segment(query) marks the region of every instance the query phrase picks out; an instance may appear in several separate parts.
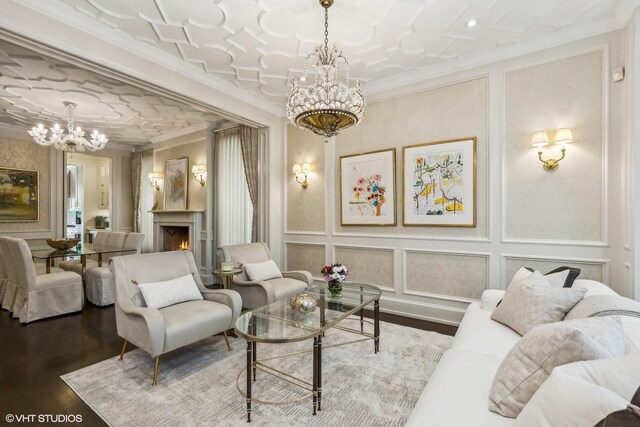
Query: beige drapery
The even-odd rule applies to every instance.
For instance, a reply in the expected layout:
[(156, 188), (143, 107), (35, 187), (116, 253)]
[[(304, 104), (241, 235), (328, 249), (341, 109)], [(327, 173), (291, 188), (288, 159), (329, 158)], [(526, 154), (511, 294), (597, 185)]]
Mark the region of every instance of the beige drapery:
[(259, 152), (258, 133), (257, 129), (244, 126), (240, 126), (241, 142), (244, 170), (250, 197), (253, 206), (252, 217), (252, 229), (251, 236), (252, 242), (258, 242), (258, 202), (259, 180)]
[(132, 187), (133, 209), (133, 232), (139, 232), (140, 228), (140, 191), (141, 181), (142, 159), (143, 153), (133, 153), (131, 157), (131, 183)]

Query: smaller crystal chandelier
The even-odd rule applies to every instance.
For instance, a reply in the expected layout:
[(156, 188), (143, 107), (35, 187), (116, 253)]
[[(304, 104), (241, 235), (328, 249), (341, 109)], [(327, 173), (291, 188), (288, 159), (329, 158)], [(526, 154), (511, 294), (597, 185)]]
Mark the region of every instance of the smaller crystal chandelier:
[[(359, 123), (365, 114), (366, 103), (362, 94), (359, 78), (355, 87), (349, 87), (349, 66), (347, 60), (335, 45), (329, 50), (328, 35), (328, 10), (335, 0), (319, 0), (320, 5), (324, 8), (325, 22), (324, 43), (316, 47), (307, 57), (307, 67), (311, 59), (315, 62), (316, 74), (315, 82), (308, 86), (298, 86), (293, 80), (291, 93), (287, 103), (287, 117), (294, 125), (325, 137), (325, 143), (331, 137), (336, 135), (341, 131)], [(344, 81), (340, 79), (339, 70), (344, 68)], [(307, 82), (307, 69), (305, 69), (305, 74), (301, 81)]]
[(42, 124), (32, 128), (32, 130), (27, 132), (34, 138), (35, 142), (42, 146), (48, 146), (53, 145), (56, 149), (68, 152), (83, 152), (87, 149), (90, 151), (95, 151), (103, 149), (108, 141), (104, 134), (99, 133), (96, 129), (91, 135), (91, 139), (87, 140), (84, 136), (85, 132), (79, 126), (75, 128), (74, 121), (74, 110), (77, 105), (69, 102), (63, 102), (68, 112), (67, 125), (67, 135), (64, 135), (64, 130), (57, 123), (51, 128), (52, 136), (48, 139), (46, 138), (48, 131)]

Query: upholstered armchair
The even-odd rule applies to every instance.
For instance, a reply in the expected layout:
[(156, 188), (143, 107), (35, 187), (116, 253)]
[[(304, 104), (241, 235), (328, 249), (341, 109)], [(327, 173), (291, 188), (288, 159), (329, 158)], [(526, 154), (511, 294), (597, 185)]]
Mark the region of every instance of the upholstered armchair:
[(219, 262), (233, 262), (235, 267), (244, 270), (233, 278), (234, 289), (241, 295), (243, 308), (254, 309), (281, 300), (289, 298), (307, 289), (313, 282), (312, 275), (306, 271), (287, 271), (281, 272), (283, 277), (266, 280), (251, 281), (247, 275), (243, 265), (263, 262), (272, 260), (272, 256), (266, 244), (262, 242), (224, 246), (218, 249)]
[[(152, 386), (157, 383), (159, 356), (171, 351), (219, 333), (223, 333), (229, 352), (231, 350), (226, 333), (228, 329), (233, 328), (241, 310), (241, 298), (237, 292), (230, 290), (210, 290), (204, 286), (198, 273), (192, 253), (188, 251), (171, 251), (167, 252), (112, 257), (109, 264), (115, 284), (115, 309), (117, 332), (124, 340), (120, 357), (123, 358), (127, 342), (131, 342), (151, 355), (155, 360)], [(184, 276), (192, 274), (198, 289), (204, 299), (183, 302), (156, 309), (148, 307), (138, 285), (144, 283), (161, 282)]]

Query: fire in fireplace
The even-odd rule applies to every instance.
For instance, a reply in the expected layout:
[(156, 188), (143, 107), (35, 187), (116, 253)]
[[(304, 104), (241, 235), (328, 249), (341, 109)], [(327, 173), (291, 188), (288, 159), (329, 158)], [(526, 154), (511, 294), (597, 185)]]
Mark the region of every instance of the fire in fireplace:
[(162, 226), (163, 234), (163, 251), (190, 250), (189, 241), (189, 226)]

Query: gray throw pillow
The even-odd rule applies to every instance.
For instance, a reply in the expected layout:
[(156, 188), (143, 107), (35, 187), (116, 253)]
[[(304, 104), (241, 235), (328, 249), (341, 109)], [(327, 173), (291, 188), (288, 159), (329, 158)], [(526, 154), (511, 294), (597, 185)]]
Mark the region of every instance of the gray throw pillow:
[(536, 325), (561, 321), (569, 310), (573, 308), (584, 296), (586, 290), (569, 288), (554, 288), (540, 272), (536, 271), (520, 282), (512, 284), (507, 290), (500, 305), (493, 311), (491, 318), (513, 329), (521, 335), (525, 334)]

